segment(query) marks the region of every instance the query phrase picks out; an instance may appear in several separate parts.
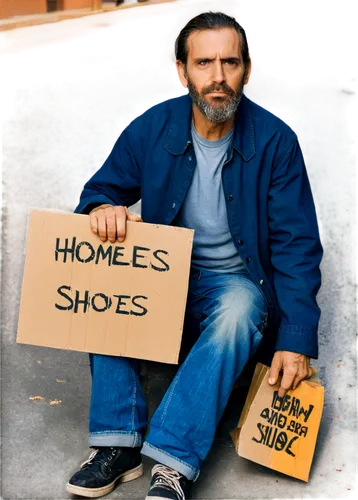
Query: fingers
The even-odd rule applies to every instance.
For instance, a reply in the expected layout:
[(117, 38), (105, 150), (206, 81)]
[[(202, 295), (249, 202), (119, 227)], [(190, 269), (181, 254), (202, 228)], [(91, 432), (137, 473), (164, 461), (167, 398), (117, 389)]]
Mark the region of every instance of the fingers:
[(300, 383), (303, 379), (301, 376), (296, 376), (294, 380), (292, 385), (292, 389), (294, 390), (298, 387)]
[(135, 222), (143, 222), (142, 218), (135, 214), (130, 212), (129, 211), (127, 207), (124, 207), (126, 211), (127, 219), (127, 220)]
[(90, 216), (90, 226), (93, 233), (97, 235), (98, 231), (98, 225), (97, 218), (95, 213), (91, 213)]
[(105, 209), (105, 217), (107, 232), (107, 236), (110, 242), (113, 243), (116, 241), (117, 231), (117, 221), (116, 212), (114, 208), (113, 207), (111, 208)]
[(99, 235), (98, 228), (98, 221), (96, 212), (99, 210), (102, 210), (107, 207), (111, 207), (111, 205), (107, 204), (103, 204), (99, 206), (94, 208), (90, 213), (89, 215), (90, 217), (90, 226), (93, 233), (97, 235), (98, 233)]
[(274, 356), (272, 361), (271, 366), (269, 373), (269, 377), (268, 381), (270, 385), (275, 385), (277, 382), (281, 368), (282, 368), (282, 361), (280, 351), (277, 351)]
[(279, 397), (284, 397), (288, 390), (295, 390), (299, 385), (301, 381), (310, 377), (315, 371), (310, 365), (310, 360), (308, 356), (296, 353), (284, 351), (277, 351), (274, 356), (269, 374), (269, 382), (272, 386), (276, 384), (281, 370), (283, 370), (283, 374), (280, 383), (278, 394)]
[(303, 380), (307, 379), (318, 373), (316, 368), (314, 366), (310, 366), (309, 362), (308, 360), (305, 367), (301, 366), (298, 373), (297, 374), (293, 383), (292, 389), (295, 390), (299, 386), (302, 381)]
[(312, 371), (310, 367), (310, 361), (309, 357), (298, 353), (292, 353), (289, 352), (285, 353), (284, 368), (284, 372), (281, 383), (281, 386), (279, 390), (279, 396), (283, 397), (289, 389), (295, 390), (299, 385), (301, 381), (311, 376)]
[(107, 237), (107, 229), (106, 220), (102, 211), (100, 210), (90, 214), (90, 222), (91, 230), (92, 230), (94, 234), (98, 234), (102, 241), (106, 241)]
[(288, 390), (289, 390), (294, 387), (293, 386), (293, 385), (296, 375), (295, 371), (291, 370), (287, 367), (284, 371), (281, 381), (280, 387), (278, 393), (279, 397), (284, 397)]
[(144, 221), (140, 217), (133, 213), (129, 212), (128, 208), (126, 207), (115, 207), (117, 211), (117, 231), (118, 241), (123, 242), (126, 234), (126, 222), (127, 220), (133, 222), (142, 222)]
[(126, 221), (128, 220), (134, 222), (143, 222), (142, 218), (133, 213), (129, 212), (127, 207), (121, 206), (103, 205), (91, 211), (89, 219), (90, 219), (90, 227), (92, 232), (98, 235), (103, 242), (109, 240), (112, 244), (118, 239), (119, 242), (123, 242), (126, 235)]
[(117, 238), (119, 242), (123, 242), (125, 238), (126, 232), (127, 208), (128, 207), (119, 206), (115, 208), (116, 224), (117, 234)]
[(126, 213), (124, 209), (125, 207), (109, 205), (102, 205), (92, 210), (89, 215), (91, 231), (100, 237), (101, 241), (107, 241), (107, 237), (111, 243), (115, 243), (118, 233), (118, 228), (124, 240), (126, 229)]
[(105, 210), (107, 209), (102, 209), (104, 210), (98, 210), (95, 214), (97, 218), (97, 228), (98, 234), (101, 240), (101, 241), (105, 242), (107, 239), (107, 228)]

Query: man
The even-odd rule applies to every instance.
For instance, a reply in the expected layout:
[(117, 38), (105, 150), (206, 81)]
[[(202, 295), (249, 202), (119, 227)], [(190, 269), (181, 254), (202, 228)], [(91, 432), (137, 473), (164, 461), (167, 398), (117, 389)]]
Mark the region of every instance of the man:
[[(209, 451), (232, 388), (247, 362), (258, 348), (264, 334), (275, 350), (270, 371), (270, 383), (280, 382), (279, 396), (310, 375), (309, 357), (317, 358), (317, 331), (320, 312), (316, 302), (316, 295), (320, 286), (319, 266), (322, 255), (313, 200), (302, 156), (295, 133), (280, 120), (243, 96), (243, 88), (249, 81), (251, 65), (245, 32), (234, 19), (221, 13), (205, 13), (194, 18), (183, 28), (176, 42), (177, 71), (181, 82), (190, 94), (157, 105), (132, 122), (123, 132), (106, 162), (85, 186), (76, 212), (89, 214), (91, 230), (104, 241), (124, 241), (127, 220), (184, 226), (195, 230), (186, 316), (198, 321), (201, 333), (181, 366), (150, 423), (150, 430), (143, 444), (147, 421), (147, 406), (139, 380), (138, 360), (121, 357), (90, 355), (92, 378), (89, 445), (95, 449), (67, 486), (69, 492), (96, 498), (111, 491), (117, 483), (135, 479), (142, 474), (141, 453), (156, 460), (147, 499), (185, 500), (190, 485), (198, 478), (201, 465)], [(142, 199), (142, 219), (129, 212), (128, 207)]]

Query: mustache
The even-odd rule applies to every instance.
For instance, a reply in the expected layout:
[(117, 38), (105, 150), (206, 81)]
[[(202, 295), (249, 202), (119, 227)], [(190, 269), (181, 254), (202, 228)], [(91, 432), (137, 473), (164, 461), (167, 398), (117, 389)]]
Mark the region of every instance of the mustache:
[(223, 83), (219, 85), (214, 83), (211, 85), (207, 87), (203, 88), (202, 93), (204, 95), (214, 92), (224, 92), (228, 94), (230, 96), (236, 96), (236, 92), (228, 85), (224, 82)]

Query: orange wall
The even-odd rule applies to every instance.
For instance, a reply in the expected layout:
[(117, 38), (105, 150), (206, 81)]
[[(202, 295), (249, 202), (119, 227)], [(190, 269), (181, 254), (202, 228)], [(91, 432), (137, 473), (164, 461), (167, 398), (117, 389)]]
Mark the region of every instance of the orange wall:
[(20, 15), (34, 14), (47, 12), (47, 0), (0, 0), (0, 18), (5, 18)]
[[(0, 18), (7, 18), (20, 15), (47, 13), (47, 0), (0, 0)], [(57, 10), (66, 10), (88, 8), (100, 9), (102, 3), (101, 0), (57, 0)]]
[(57, 3), (59, 3), (60, 4), (58, 8), (60, 10), (69, 10), (74, 9), (91, 8), (92, 6), (93, 0), (63, 0)]

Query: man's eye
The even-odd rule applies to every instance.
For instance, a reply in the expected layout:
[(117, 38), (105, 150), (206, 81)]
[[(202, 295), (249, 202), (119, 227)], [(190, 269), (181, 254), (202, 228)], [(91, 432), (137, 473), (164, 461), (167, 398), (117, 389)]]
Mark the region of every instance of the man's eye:
[(235, 66), (237, 65), (237, 61), (235, 60), (226, 60), (225, 63), (230, 66)]
[(206, 60), (201, 60), (203, 61), (199, 61), (199, 65), (202, 66), (206, 66), (208, 63), (208, 61)]

